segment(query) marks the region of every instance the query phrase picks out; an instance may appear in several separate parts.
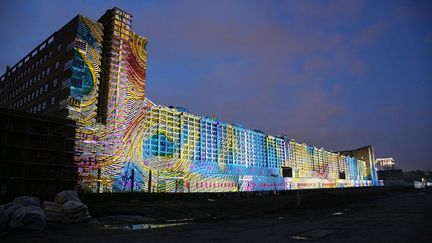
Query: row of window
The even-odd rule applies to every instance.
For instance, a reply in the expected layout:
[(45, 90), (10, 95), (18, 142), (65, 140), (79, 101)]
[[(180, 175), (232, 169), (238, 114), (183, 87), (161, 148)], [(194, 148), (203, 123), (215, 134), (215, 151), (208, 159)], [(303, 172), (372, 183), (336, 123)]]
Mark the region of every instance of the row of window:
[[(12, 109), (18, 109), (30, 102), (36, 99), (43, 94), (44, 94), (48, 91), (49, 87), (49, 85), (47, 82), (46, 84), (41, 86), (37, 89), (25, 96), (19, 100), (9, 105), (9, 108)], [(52, 83), (52, 87), (56, 87), (57, 85), (57, 79), (54, 79)]]
[[(248, 156), (248, 161), (252, 162), (247, 164), (254, 164), (252, 161), (256, 161), (261, 164), (264, 159), (268, 161), (270, 166), (275, 166), (281, 163), (285, 159), (284, 142), (273, 137), (266, 138), (264, 134), (256, 132), (235, 126), (231, 127), (227, 124), (222, 124), (204, 119), (198, 117), (161, 108), (157, 108), (149, 113), (149, 117), (145, 120), (148, 122), (148, 127), (153, 126), (149, 124), (158, 124), (159, 130), (174, 140), (175, 144), (180, 134), (187, 136), (183, 143), (189, 152), (200, 152), (195, 149), (199, 147), (203, 153), (201, 159), (215, 161), (219, 151), (222, 156), (226, 153), (228, 160), (232, 163), (240, 164), (244, 162), (246, 155)], [(224, 151), (234, 145), (233, 156), (228, 156), (232, 152)], [(236, 143), (225, 143), (225, 141), (236, 138)], [(262, 148), (258, 148), (256, 142), (260, 142)], [(175, 148), (166, 148), (170, 151)], [(266, 148), (267, 141), (269, 147)], [(154, 147), (159, 150), (162, 148)]]
[[(37, 113), (45, 111), (47, 108), (47, 102), (45, 101), (42, 102), (28, 109), (27, 108), (27, 112), (33, 113)], [(49, 105), (52, 106), (56, 104), (56, 97), (54, 96), (52, 97), (51, 97)]]
[[(162, 137), (169, 137), (171, 142), (165, 142), (156, 138), (146, 146), (147, 155), (152, 155), (173, 153), (179, 155), (175, 152), (179, 149), (178, 141), (181, 135), (185, 135), (182, 142), (181, 157), (185, 159), (195, 160), (216, 161), (220, 157), (225, 163), (234, 164), (244, 164), (247, 159), (248, 165), (276, 167), (281, 165), (284, 160), (284, 142), (273, 137), (266, 138), (264, 135), (240, 128), (234, 127), (230, 128), (229, 125), (202, 121), (198, 118), (188, 115), (183, 115), (179, 118), (180, 114), (167, 112), (162, 110), (153, 110), (146, 121), (149, 128), (154, 126), (150, 124), (158, 124), (158, 131), (166, 135)], [(261, 146), (255, 143), (254, 138), (259, 140)], [(235, 138), (236, 143), (228, 142)], [(171, 121), (171, 127), (165, 123)], [(189, 121), (188, 127), (184, 127), (187, 121)], [(182, 120), (181, 125), (178, 120)], [(229, 129), (233, 129), (231, 134)], [(265, 144), (267, 139), (268, 146)], [(175, 130), (173, 126), (178, 127)]]
[[(37, 82), (44, 79), (46, 77), (50, 75), (51, 71), (51, 67), (48, 67), (38, 74), (35, 75), (30, 79), (23, 83), (15, 89), (10, 92), (1, 99), (0, 100), (0, 104), (3, 104), (14, 98), (22, 93), (26, 90), (31, 87)], [(6, 91), (6, 89), (10, 86), (8, 85), (4, 85), (6, 86), (0, 88), (0, 94)], [(54, 67), (56, 70), (59, 66), (59, 61), (57, 61)], [(55, 87), (57, 83), (57, 82), (56, 78), (53, 82), (53, 86)], [(23, 99), (25, 98), (27, 97), (23, 97)]]
[[(8, 72), (5, 75), (1, 77), (0, 81), (4, 81), (6, 77), (6, 76), (10, 76), (33, 57), (35, 56), (54, 41), (54, 36), (51, 36), (40, 45), (36, 48), (21, 61), (16, 65)], [(31, 69), (28, 68), (22, 72), (17, 76), (14, 78), (14, 82), (15, 82), (20, 79), (24, 76), (28, 74), (34, 68), (45, 60), (45, 61), (52, 56), (52, 52), (50, 51), (51, 52), (40, 59), (29, 68)], [(59, 51), (61, 50), (61, 46), (60, 44), (57, 48), (58, 52)]]
[[(2, 93), (4, 90), (9, 88), (24, 77), (29, 74), (36, 68), (42, 64), (46, 62), (50, 59), (51, 59), (53, 54), (51, 50), (50, 52), (46, 54), (37, 60), (30, 66), (30, 65), (25, 69), (23, 70), (17, 75), (12, 79), (12, 82), (9, 82), (2, 87), (2, 89), (0, 89), (0, 93)], [(57, 48), (58, 51), (62, 50), (61, 49), (61, 44), (59, 44)], [(58, 63), (57, 61), (56, 68), (58, 68)]]

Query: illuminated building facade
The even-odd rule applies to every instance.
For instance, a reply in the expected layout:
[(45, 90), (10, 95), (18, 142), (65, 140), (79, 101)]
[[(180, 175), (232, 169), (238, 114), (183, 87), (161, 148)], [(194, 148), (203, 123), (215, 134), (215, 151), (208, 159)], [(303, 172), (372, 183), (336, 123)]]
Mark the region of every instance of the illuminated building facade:
[[(34, 113), (40, 112), (70, 118), (78, 124), (76, 131), (75, 159), (79, 167), (80, 183), (83, 189), (96, 192), (127, 191), (180, 192), (206, 192), (284, 190), (300, 188), (322, 188), (377, 185), (377, 181), (371, 176), (365, 161), (331, 152), (281, 137), (271, 136), (255, 130), (250, 130), (236, 124), (229, 124), (207, 117), (199, 117), (182, 108), (165, 107), (155, 104), (145, 97), (146, 67), (146, 48), (147, 40), (131, 31), (132, 15), (114, 7), (96, 21), (80, 15), (52, 36), (53, 40), (45, 46), (54, 49), (60, 35), (68, 35), (63, 39), (66, 48), (55, 70), (59, 68), (56, 84), (62, 87), (47, 93), (58, 93), (57, 103), (49, 110), (32, 108), (32, 104), (15, 107), (17, 98), (0, 100), (2, 106)], [(12, 92), (31, 76), (37, 75), (34, 70), (28, 75), (14, 80), (34, 59), (30, 58), (21, 61), (2, 76), (0, 94)], [(54, 82), (50, 77), (40, 81), (41, 85)], [(291, 171), (291, 175), (284, 175), (283, 170)]]

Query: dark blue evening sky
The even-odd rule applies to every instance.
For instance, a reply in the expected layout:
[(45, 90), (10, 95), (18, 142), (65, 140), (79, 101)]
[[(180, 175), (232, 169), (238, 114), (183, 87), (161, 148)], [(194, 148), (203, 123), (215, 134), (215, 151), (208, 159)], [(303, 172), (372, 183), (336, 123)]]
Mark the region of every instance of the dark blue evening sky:
[(90, 0), (47, 1), (1, 0), (0, 5), (1, 51), (0, 66), (13, 65), (42, 41), (79, 13), (96, 20), (106, 9), (117, 6), (133, 14), (133, 30), (148, 38), (147, 96), (158, 104), (187, 107), (193, 114), (210, 115), (227, 122), (243, 124), (247, 128), (258, 129), (274, 135), (285, 134), (296, 140), (335, 151), (352, 149), (370, 144), (374, 145), (376, 157), (391, 156), (396, 159), (397, 166), (405, 170), (432, 169), (432, 163), (430, 154), (432, 133), (432, 1), (219, 1), (98, 1)]

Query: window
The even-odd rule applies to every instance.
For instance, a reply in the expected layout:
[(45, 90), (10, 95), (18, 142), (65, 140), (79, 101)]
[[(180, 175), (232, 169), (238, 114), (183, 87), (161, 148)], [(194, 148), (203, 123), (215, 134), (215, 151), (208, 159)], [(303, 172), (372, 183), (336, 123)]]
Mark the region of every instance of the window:
[(66, 51), (67, 51), (71, 50), (74, 46), (75, 41), (73, 41), (66, 46)]
[(53, 97), (51, 97), (51, 105), (54, 105), (55, 101), (55, 96)]
[(47, 83), (44, 87), (44, 92), (47, 92), (48, 88), (48, 84)]
[(73, 59), (72, 59), (68, 61), (64, 64), (64, 70), (65, 70), (71, 67), (73, 63)]
[(79, 39), (75, 41), (76, 42), (71, 44), (75, 44), (75, 47), (84, 51), (86, 51), (86, 43), (80, 39)]
[(57, 47), (57, 51), (60, 51), (62, 47), (60, 43)]
[(46, 101), (43, 101), (42, 105), (42, 109), (46, 109)]
[(47, 42), (47, 44), (51, 44), (54, 40), (54, 36), (51, 36)]
[(68, 87), (72, 86), (71, 85), (71, 79), (66, 79), (68, 80), (64, 80), (62, 86), (63, 88)]
[(49, 75), (50, 73), (50, 68), (49, 66), (46, 70), (46, 75)]
[(59, 61), (57, 61), (55, 65), (55, 69), (57, 69), (59, 66)]
[(57, 83), (57, 79), (54, 79), (53, 82), (53, 87), (56, 87)]

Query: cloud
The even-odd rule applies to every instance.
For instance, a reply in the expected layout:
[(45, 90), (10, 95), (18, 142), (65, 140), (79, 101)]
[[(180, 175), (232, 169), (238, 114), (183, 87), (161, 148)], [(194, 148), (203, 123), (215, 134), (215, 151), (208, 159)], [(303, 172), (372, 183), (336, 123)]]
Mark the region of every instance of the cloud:
[(387, 25), (387, 23), (386, 22), (381, 20), (365, 27), (355, 33), (354, 34), (352, 38), (352, 45), (357, 46), (363, 46), (371, 43), (376, 41), (378, 38), (382, 37), (382, 35)]
[(342, 0), (334, 0), (330, 1), (303, 1), (294, 3), (290, 1), (284, 2), (284, 10), (288, 16), (290, 16), (294, 24), (302, 27), (309, 31), (333, 30), (339, 27), (343, 27), (358, 20), (366, 6), (366, 2), (361, 0), (346, 1)]
[(106, 9), (118, 6), (133, 14), (133, 30), (148, 38), (147, 94), (158, 104), (184, 106), (199, 115), (213, 115), (226, 122), (243, 124), (246, 128), (259, 129), (275, 135), (284, 133), (300, 141), (335, 150), (359, 147), (365, 144), (377, 144), (377, 153), (395, 154), (405, 161), (410, 161), (409, 153), (415, 154), (416, 158), (427, 158), (427, 154), (412, 146), (407, 146), (408, 152), (403, 152), (403, 141), (416, 141), (421, 148), (427, 147), (430, 131), (430, 99), (426, 92), (430, 87), (427, 66), (431, 59), (429, 54), (431, 9), (430, 2), (397, 2), (389, 4), (382, 4), (371, 1), (146, 1), (55, 1), (0, 1), (0, 28), (4, 29), (0, 44), (5, 47), (0, 58), (0, 65), (12, 64), (77, 14), (82, 13), (96, 20)]

